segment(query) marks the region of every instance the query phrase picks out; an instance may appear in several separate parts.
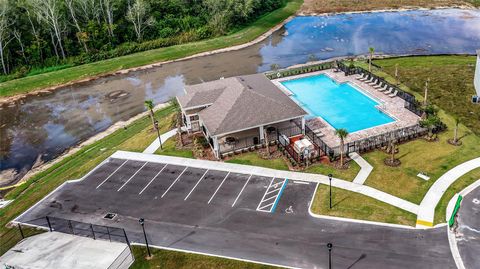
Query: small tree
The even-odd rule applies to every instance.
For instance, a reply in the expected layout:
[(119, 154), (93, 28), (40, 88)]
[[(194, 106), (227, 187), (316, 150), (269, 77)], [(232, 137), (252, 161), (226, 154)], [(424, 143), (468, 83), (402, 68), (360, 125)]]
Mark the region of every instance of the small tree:
[(371, 69), (372, 61), (375, 50), (373, 47), (369, 47), (369, 72), (371, 72)]
[(340, 141), (340, 166), (343, 167), (344, 165), (344, 141), (345, 139), (348, 135), (349, 134), (347, 130), (343, 128), (339, 129), (338, 128), (335, 132), (335, 136), (336, 135), (339, 137)]
[(274, 63), (273, 62), (270, 66), (271, 70), (273, 71), (277, 71), (280, 67), (278, 64)]
[(448, 142), (453, 145), (461, 145), (461, 143), (458, 138), (458, 132), (460, 121), (458, 117), (455, 117), (455, 122), (454, 135), (453, 139), (449, 139)]
[(176, 114), (176, 119), (177, 135), (177, 139), (180, 143), (180, 144), (183, 148), (184, 144), (182, 134), (182, 115), (180, 107), (176, 98), (172, 98), (170, 101), (170, 103), (174, 109), (174, 110)]
[(153, 109), (154, 108), (154, 104), (153, 100), (149, 99), (151, 100), (145, 100), (144, 103), (146, 109), (149, 110), (149, 114), (151, 119), (153, 128), (155, 129), (155, 121)]

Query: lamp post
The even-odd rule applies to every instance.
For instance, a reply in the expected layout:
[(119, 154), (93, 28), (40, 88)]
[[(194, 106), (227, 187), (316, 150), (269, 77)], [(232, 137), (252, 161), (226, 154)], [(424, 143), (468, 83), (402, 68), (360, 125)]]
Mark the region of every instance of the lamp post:
[(160, 149), (164, 149), (162, 147), (161, 135), (160, 137), (158, 122), (156, 119), (154, 122), (154, 126), (157, 132), (158, 139), (160, 144)]
[(329, 252), (329, 267), (327, 268), (331, 269), (332, 268), (331, 263), (331, 253), (333, 246), (333, 244), (331, 243), (327, 243), (327, 247)]
[(144, 220), (145, 219), (141, 218), (139, 220), (140, 225), (141, 224), (143, 232), (146, 245), (149, 258), (150, 256), (151, 258), (151, 253), (150, 251), (148, 242), (144, 226)]
[(331, 186), (332, 182), (332, 174), (328, 174), (329, 182), (329, 208), (332, 209), (332, 184)]

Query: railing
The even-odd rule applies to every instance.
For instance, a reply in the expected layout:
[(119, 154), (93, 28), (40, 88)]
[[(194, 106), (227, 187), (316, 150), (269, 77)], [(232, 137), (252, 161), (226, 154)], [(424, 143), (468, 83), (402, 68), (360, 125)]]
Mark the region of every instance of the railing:
[(16, 245), (17, 243), (26, 238), (45, 232), (44, 230), (37, 229), (27, 226), (20, 224), (16, 224), (9, 229), (4, 233), (0, 235), (0, 256), (7, 252), (10, 249)]
[(265, 73), (266, 77), (270, 79), (274, 79), (291, 76), (307, 73), (325, 70), (330, 69), (334, 66), (334, 62), (325, 62), (321, 63), (313, 64), (309, 65), (305, 65), (300, 67), (283, 69), (275, 71), (273, 71)]
[(46, 216), (45, 218), (50, 231), (62, 232), (63, 233), (87, 237), (95, 239), (101, 239), (111, 241), (126, 243), (130, 245), (128, 238), (124, 229), (88, 223), (54, 217)]
[(305, 126), (305, 134), (314, 144), (320, 150), (319, 155), (321, 156), (328, 155), (332, 155), (334, 151), (333, 149), (332, 149), (317, 136), (308, 126)]
[[(407, 127), (400, 129), (359, 140), (345, 144), (345, 151), (344, 151), (347, 155), (352, 152), (356, 152), (361, 153), (373, 150), (379, 147), (385, 147), (393, 139), (398, 143), (400, 143), (411, 140), (420, 136), (424, 135), (429, 131), (425, 128), (423, 128), (417, 125), (411, 127)], [(334, 156), (338, 155), (339, 148), (338, 146), (338, 151), (335, 151)]]

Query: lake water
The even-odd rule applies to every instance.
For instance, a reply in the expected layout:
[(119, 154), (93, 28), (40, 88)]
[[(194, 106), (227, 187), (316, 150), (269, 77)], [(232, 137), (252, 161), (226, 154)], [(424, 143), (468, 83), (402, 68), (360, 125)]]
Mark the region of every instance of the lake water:
[(70, 147), (104, 130), (117, 121), (125, 120), (145, 110), (142, 102), (147, 99), (154, 99), (156, 103), (164, 102), (182, 91), (184, 85), (217, 79), (223, 77), (256, 73), (269, 70), (272, 64), (277, 64), (283, 67), (303, 63), (313, 58), (324, 59), (333, 57), (363, 54), (367, 53), (368, 47), (373, 46), (377, 52), (395, 55), (406, 54), (474, 53), (480, 46), (480, 10), (447, 10), (392, 12), (339, 15), (322, 17), (297, 17), (264, 41), (241, 50), (214, 55), (168, 64), (150, 70), (101, 79), (85, 84), (67, 87), (51, 93), (43, 93), (28, 97), (15, 103), (0, 105), (0, 151), (2, 178), (0, 185), (9, 184), (5, 171), (16, 171), (18, 178), (31, 169), (32, 165), (53, 159)]

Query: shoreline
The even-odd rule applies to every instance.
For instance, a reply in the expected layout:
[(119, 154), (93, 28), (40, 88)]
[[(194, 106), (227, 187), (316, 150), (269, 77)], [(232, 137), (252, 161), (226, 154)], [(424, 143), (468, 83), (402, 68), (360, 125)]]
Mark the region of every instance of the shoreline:
[[(149, 115), (149, 111), (144, 111), (132, 117), (125, 121), (119, 121), (115, 123), (110, 126), (105, 130), (96, 134), (85, 140), (67, 149), (61, 154), (55, 158), (51, 160), (41, 164), (36, 167), (31, 169), (21, 178), (17, 181), (13, 181), (10, 186), (1, 186), (1, 189), (4, 190), (12, 189), (24, 183), (37, 174), (46, 170), (57, 163), (74, 154), (80, 150), (84, 147), (90, 145), (103, 138), (122, 128), (125, 128), (131, 124), (135, 121), (141, 118)], [(170, 106), (170, 102), (166, 102), (156, 105), (153, 110), (156, 112), (161, 109), (166, 108)]]
[(465, 10), (480, 10), (480, 9), (473, 6), (463, 5), (458, 6), (443, 6), (430, 8), (418, 7), (409, 7), (394, 9), (385, 9), (356, 11), (334, 12), (321, 13), (296, 11), (297, 13), (290, 16), (280, 23), (270, 29), (253, 40), (249, 42), (238, 45), (223, 48), (194, 54), (189, 56), (172, 60), (157, 62), (127, 69), (123, 69), (73, 81), (53, 86), (15, 95), (0, 97), (0, 105), (7, 103), (15, 102), (30, 96), (37, 95), (44, 93), (50, 93), (54, 91), (62, 89), (66, 87), (88, 83), (99, 79), (106, 78), (118, 75), (125, 75), (134, 72), (147, 70), (167, 64), (184, 61), (196, 58), (232, 51), (240, 50), (256, 44), (264, 40), (277, 31), (286, 24), (298, 16), (333, 16), (345, 14), (359, 14), (376, 13), (391, 12), (420, 11), (454, 9)]
[(91, 77), (72, 81), (57, 85), (11, 96), (0, 97), (0, 104), (16, 102), (29, 96), (36, 95), (43, 93), (49, 93), (67, 87), (75, 85), (79, 85), (100, 79), (118, 75), (124, 75), (133, 72), (148, 70), (153, 68), (160, 67), (165, 64), (167, 64), (184, 61), (196, 58), (232, 51), (240, 50), (256, 44), (264, 40), (277, 31), (287, 23), (296, 17), (296, 15), (291, 15), (280, 23), (270, 29), (253, 40), (249, 42), (238, 45), (223, 48), (199, 53), (177, 59), (153, 63), (136, 67), (109, 72)]
[(298, 12), (297, 16), (332, 16), (346, 14), (356, 14), (379, 13), (395, 12), (416, 11), (421, 11), (442, 10), (449, 9), (472, 10), (480, 10), (480, 8), (477, 8), (471, 5), (454, 5), (450, 6), (441, 6), (428, 8), (424, 7), (416, 6), (409, 6), (401, 8), (394, 8), (378, 9), (366, 10), (352, 11), (330, 12), (304, 12), (302, 11)]

